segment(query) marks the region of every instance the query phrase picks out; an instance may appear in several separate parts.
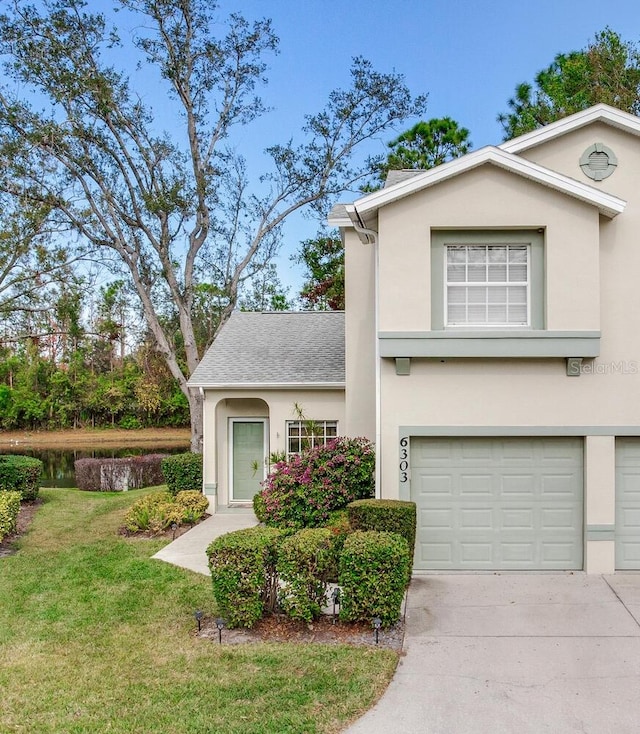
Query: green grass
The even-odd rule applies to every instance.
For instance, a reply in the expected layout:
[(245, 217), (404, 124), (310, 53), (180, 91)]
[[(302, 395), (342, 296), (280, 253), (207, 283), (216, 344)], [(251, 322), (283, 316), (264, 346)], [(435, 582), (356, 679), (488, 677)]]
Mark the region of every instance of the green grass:
[(50, 734), (141, 733), (307, 734), (335, 732), (371, 705), (384, 689), (395, 668), (397, 657), (392, 651), (338, 646), (275, 644), (222, 646), (194, 635), (193, 609), (203, 609), (208, 617), (216, 614), (209, 579), (150, 558), (166, 541), (123, 538), (116, 533), (127, 507), (148, 489), (119, 494), (88, 493), (57, 489), (40, 491), (44, 501), (17, 555), (0, 559), (0, 733)]

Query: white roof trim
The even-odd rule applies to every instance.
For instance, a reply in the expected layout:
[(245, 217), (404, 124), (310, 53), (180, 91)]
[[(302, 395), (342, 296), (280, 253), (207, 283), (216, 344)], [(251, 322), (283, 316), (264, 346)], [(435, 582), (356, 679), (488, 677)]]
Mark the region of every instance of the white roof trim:
[(599, 104), (569, 116), (501, 144), (500, 149), (510, 153), (519, 153), (548, 141), (595, 122), (602, 122), (634, 135), (640, 136), (640, 118), (628, 113), (604, 104)]
[(363, 197), (346, 207), (349, 214), (356, 213), (365, 215), (395, 201), (464, 173), (485, 164), (491, 164), (594, 206), (604, 215), (611, 218), (624, 211), (626, 201), (564, 175), (546, 168), (494, 146), (487, 146), (464, 156), (429, 170), (414, 177)]
[(199, 388), (207, 390), (268, 390), (285, 389), (334, 390), (345, 390), (346, 382), (314, 383), (312, 382), (286, 383), (218, 383), (194, 382), (188, 381), (189, 387)]
[(333, 217), (330, 214), (327, 221), (330, 226), (337, 227), (349, 227), (353, 226), (350, 217), (339, 216)]

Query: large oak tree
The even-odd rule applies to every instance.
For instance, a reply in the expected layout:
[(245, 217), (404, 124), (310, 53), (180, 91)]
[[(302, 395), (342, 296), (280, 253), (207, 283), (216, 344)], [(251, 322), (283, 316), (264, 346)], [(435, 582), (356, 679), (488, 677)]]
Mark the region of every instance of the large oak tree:
[[(6, 0), (0, 18), (0, 50), (5, 60), (5, 82), (0, 91), (0, 184), (5, 195), (19, 196), (33, 207), (46, 205), (50, 222), (77, 235), (77, 245), (98, 252), (101, 263), (128, 274), (158, 348), (190, 403), (193, 449), (200, 449), (202, 408), (200, 397), (186, 385), (207, 344), (198, 344), (193, 304), (201, 285), (212, 289), (218, 316), (213, 338), (237, 304), (242, 284), (268, 265), (279, 245), (280, 226), (289, 215), (305, 206), (323, 213), (333, 195), (358, 182), (371, 166), (353, 162), (356, 147), (396, 123), (423, 112), (425, 97), (413, 99), (400, 75), (377, 73), (364, 58), (354, 59), (348, 88), (332, 91), (323, 110), (306, 116), (296, 143), (292, 131), (268, 149), (264, 173), (258, 181), (248, 179), (246, 164), (232, 136), (240, 126), (249, 125), (266, 111), (258, 91), (265, 80), (266, 62), (279, 45), (269, 20), (250, 21), (235, 12), (223, 20), (223, 8), (210, 0), (113, 0), (122, 23), (131, 27), (120, 35), (83, 0), (41, 0), (33, 5), (20, 0)], [(159, 121), (168, 117), (175, 121), (167, 131)], [(152, 87), (159, 109), (152, 105)]]

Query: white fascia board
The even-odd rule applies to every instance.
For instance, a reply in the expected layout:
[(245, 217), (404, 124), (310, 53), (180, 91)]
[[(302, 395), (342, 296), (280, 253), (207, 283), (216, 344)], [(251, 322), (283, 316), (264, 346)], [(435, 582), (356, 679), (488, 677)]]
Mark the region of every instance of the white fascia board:
[(510, 153), (517, 154), (595, 122), (603, 122), (633, 135), (640, 136), (640, 118), (604, 104), (599, 104), (585, 110), (574, 114), (501, 144), (500, 149)]
[(196, 383), (188, 382), (188, 387), (196, 387), (205, 390), (275, 390), (284, 389), (288, 390), (295, 389), (322, 390), (345, 390), (345, 382), (309, 383), (299, 382), (301, 383)]
[(327, 219), (329, 226), (341, 228), (350, 227), (354, 226), (350, 218), (342, 216), (334, 217), (329, 216)]
[(598, 208), (603, 215), (612, 218), (623, 211), (626, 205), (626, 201), (588, 185), (493, 146), (487, 146), (458, 159), (446, 163), (408, 180), (361, 198), (352, 205), (347, 205), (347, 212), (351, 215), (352, 210), (361, 215), (365, 215), (383, 206), (472, 170), (484, 164), (491, 164), (585, 202)]

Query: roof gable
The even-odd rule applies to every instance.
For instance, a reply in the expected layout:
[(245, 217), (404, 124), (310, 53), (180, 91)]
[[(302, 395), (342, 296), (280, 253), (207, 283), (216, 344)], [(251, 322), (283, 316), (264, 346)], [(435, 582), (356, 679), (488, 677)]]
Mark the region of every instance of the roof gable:
[(361, 198), (345, 206), (346, 213), (353, 222), (355, 213), (365, 216), (395, 201), (438, 184), (487, 164), (492, 165), (545, 186), (594, 206), (605, 216), (614, 217), (624, 210), (626, 202), (617, 197), (523, 158), (493, 146), (487, 146), (476, 151)]
[(190, 387), (217, 388), (264, 387), (269, 388), (294, 386), (343, 388), (345, 380), (344, 312), (245, 312), (235, 311), (222, 329), (189, 380)]
[(403, 171), (391, 176), (384, 188), (360, 198), (353, 203), (336, 205), (328, 217), (330, 226), (363, 228), (364, 219), (374, 216), (379, 208), (484, 165), (492, 165), (550, 188), (563, 195), (567, 195), (597, 208), (602, 215), (612, 218), (624, 210), (627, 202), (597, 188), (523, 158), (517, 155), (528, 149), (596, 122), (605, 123), (640, 138), (640, 118), (604, 104), (600, 104), (497, 146), (487, 146), (429, 170), (410, 175)]

